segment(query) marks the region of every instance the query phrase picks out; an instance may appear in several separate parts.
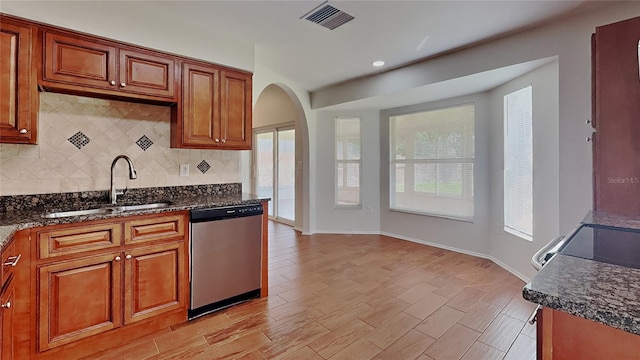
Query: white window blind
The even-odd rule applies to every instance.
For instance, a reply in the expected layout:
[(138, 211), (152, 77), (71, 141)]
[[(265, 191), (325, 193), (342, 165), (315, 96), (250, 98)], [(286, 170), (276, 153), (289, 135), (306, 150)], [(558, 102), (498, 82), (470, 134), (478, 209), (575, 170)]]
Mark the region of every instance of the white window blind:
[(336, 140), (336, 180), (335, 203), (336, 207), (353, 207), (357, 208), (361, 207), (361, 178), (360, 174), (361, 170), (361, 118), (336, 118), (335, 122)]
[(452, 107), (390, 117), (390, 209), (462, 219), (474, 219), (474, 188), (475, 132), (475, 108), (472, 103)]
[(532, 114), (532, 86), (525, 88), (504, 96), (504, 230), (528, 240), (532, 240), (533, 216), (533, 145)]

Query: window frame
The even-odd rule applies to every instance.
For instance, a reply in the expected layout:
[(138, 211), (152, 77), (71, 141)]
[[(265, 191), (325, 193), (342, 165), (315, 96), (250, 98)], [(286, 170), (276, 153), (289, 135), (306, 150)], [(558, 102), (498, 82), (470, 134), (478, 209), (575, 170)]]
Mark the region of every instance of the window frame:
[[(503, 231), (522, 239), (532, 242), (533, 240), (534, 197), (533, 190), (534, 173), (533, 158), (534, 154), (533, 143), (533, 139), (534, 135), (533, 130), (533, 87), (531, 83), (526, 86), (521, 87), (503, 96)], [(530, 212), (531, 216), (530, 225), (531, 233), (526, 232), (526, 230), (515, 225), (511, 226), (507, 224), (507, 203), (508, 199), (507, 184), (507, 150), (508, 124), (509, 124), (507, 100), (509, 96), (516, 94), (530, 88), (530, 97), (528, 98), (531, 111), (530, 122), (526, 125), (529, 127), (531, 144), (530, 143), (531, 153), (531, 165), (529, 173), (531, 174), (531, 197), (530, 201), (531, 205)]]
[[(476, 129), (476, 105), (474, 101), (467, 101), (469, 102), (458, 103), (437, 107), (419, 109), (414, 111), (398, 113), (389, 115), (389, 210), (394, 211), (419, 215), (435, 217), (467, 222), (474, 222), (476, 212), (475, 193), (475, 189)], [(465, 106), (471, 106), (473, 110), (473, 157), (460, 158), (408, 159), (397, 160), (395, 156), (396, 134), (396, 128), (394, 125), (394, 118), (408, 115), (438, 111), (455, 108), (467, 107)], [(397, 164), (409, 164), (414, 166), (418, 164), (470, 164), (472, 170), (468, 172), (462, 171), (462, 175), (464, 179), (466, 173), (470, 174), (469, 178), (470, 185), (463, 187), (463, 196), (471, 197), (472, 207), (472, 216), (459, 216), (444, 212), (438, 212), (398, 206), (395, 199), (397, 186), (396, 179), (396, 168)], [(415, 190), (415, 179), (412, 180), (411, 192), (425, 196), (429, 196), (429, 194)], [(434, 197), (445, 198), (454, 198), (454, 196), (438, 195)], [(411, 171), (409, 176), (413, 176), (415, 178), (415, 174)], [(419, 132), (413, 132), (414, 135)]]
[[(334, 173), (334, 209), (362, 209), (362, 138), (362, 118), (359, 116), (343, 116), (334, 118)], [(351, 159), (338, 159), (338, 153), (337, 149), (339, 142), (339, 129), (338, 125), (341, 120), (353, 120), (358, 119), (358, 125), (359, 129), (358, 134), (359, 148), (359, 157), (357, 160)], [(343, 204), (339, 202), (339, 173), (338, 169), (340, 164), (344, 164), (343, 173), (343, 187), (347, 187), (347, 174), (346, 169), (348, 164), (358, 164), (358, 204)], [(344, 145), (343, 154), (346, 154), (346, 145)]]

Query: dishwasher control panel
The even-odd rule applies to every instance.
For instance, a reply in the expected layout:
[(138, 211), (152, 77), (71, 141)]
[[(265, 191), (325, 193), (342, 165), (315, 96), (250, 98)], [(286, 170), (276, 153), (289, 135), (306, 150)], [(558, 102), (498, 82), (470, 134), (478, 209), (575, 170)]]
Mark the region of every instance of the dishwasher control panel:
[(217, 220), (249, 216), (263, 215), (263, 208), (261, 204), (251, 204), (249, 205), (238, 205), (222, 207), (202, 209), (192, 210), (191, 213), (191, 222), (197, 222)]

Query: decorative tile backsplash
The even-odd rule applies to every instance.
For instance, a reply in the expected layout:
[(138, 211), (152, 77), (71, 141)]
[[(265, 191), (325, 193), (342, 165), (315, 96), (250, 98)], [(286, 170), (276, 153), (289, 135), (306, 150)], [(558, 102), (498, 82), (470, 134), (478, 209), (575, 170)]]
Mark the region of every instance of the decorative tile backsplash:
[[(101, 190), (109, 189), (111, 161), (118, 155), (125, 154), (133, 160), (138, 176), (137, 180), (129, 180), (125, 161), (120, 161), (116, 166), (116, 188), (132, 188), (208, 184), (232, 183), (240, 181), (239, 151), (170, 149), (170, 107), (106, 100), (50, 93), (40, 93), (40, 103), (38, 145), (0, 144), (0, 195), (33, 194)], [(199, 169), (186, 177), (179, 177), (179, 164), (188, 164)]]

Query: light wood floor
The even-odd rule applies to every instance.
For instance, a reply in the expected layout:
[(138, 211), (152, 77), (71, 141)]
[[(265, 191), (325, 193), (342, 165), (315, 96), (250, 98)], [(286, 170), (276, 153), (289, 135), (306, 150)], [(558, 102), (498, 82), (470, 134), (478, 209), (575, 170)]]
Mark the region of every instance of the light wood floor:
[(523, 282), (490, 261), (379, 235), (323, 235), (303, 236), (295, 233), (290, 227), (270, 222), (270, 294), (268, 298), (251, 301), (151, 335), (122, 348), (103, 354), (99, 359), (239, 359), (247, 360), (276, 359), (352, 359), (356, 360), (379, 359), (471, 359), (535, 359), (535, 327), (525, 323), (535, 306), (521, 298)]

